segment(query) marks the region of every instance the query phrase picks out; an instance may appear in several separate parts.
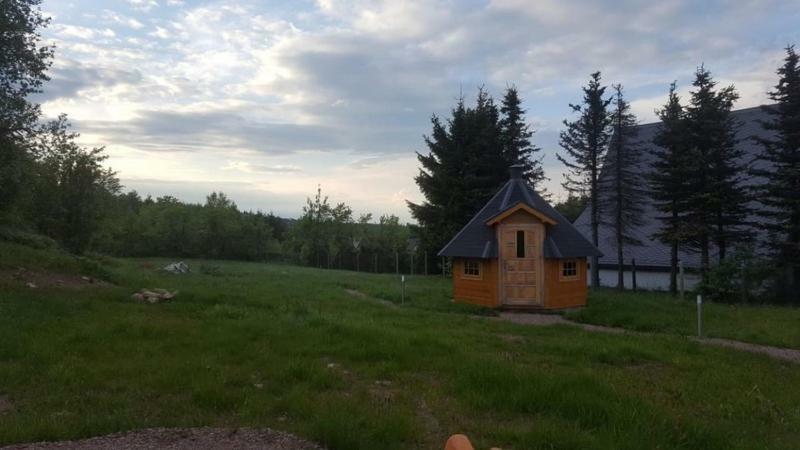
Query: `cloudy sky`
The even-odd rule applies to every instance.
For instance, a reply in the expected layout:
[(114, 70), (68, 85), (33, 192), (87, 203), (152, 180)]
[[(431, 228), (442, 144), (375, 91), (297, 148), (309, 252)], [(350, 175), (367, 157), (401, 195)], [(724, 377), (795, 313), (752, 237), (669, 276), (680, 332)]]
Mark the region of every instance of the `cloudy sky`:
[(498, 98), (509, 84), (519, 87), (538, 146), (544, 147), (548, 189), (559, 197), (562, 170), (556, 159), (558, 133), (590, 72), (601, 70), (607, 83), (623, 83), (641, 123), (651, 122), (671, 81), (676, 80), (686, 93), (695, 68), (703, 62), (721, 83), (734, 83), (742, 96), (737, 108), (764, 104), (785, 44), (800, 42), (800, 0), (660, 1), (489, 0), (339, 1), (106, 0), (45, 0), (41, 8), (54, 19), (44, 35), (58, 46), (51, 81), (39, 99), (47, 116), (68, 113), (86, 145), (104, 145), (126, 188), (155, 196), (169, 194), (198, 203), (212, 190), (224, 190), (243, 208), (268, 211), (294, 218), (319, 183), (332, 200), (348, 202), (357, 212), (393, 213), (409, 221), (405, 200), (418, 201), (421, 197), (412, 179), (418, 169), (414, 152), (424, 150), (422, 136), (430, 131), (430, 114), (446, 115), (461, 91), (471, 99), (482, 84)]

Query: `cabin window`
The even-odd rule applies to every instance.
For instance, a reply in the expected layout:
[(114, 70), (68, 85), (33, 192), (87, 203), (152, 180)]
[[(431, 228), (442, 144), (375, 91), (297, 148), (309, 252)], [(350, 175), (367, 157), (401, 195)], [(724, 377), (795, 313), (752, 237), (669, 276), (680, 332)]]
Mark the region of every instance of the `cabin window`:
[(577, 266), (577, 260), (566, 260), (562, 261), (561, 274), (561, 279), (575, 279), (578, 277)]
[(516, 234), (516, 254), (517, 258), (525, 258), (525, 230), (518, 230)]
[(481, 265), (480, 261), (474, 260), (464, 260), (464, 271), (463, 273), (464, 277), (476, 278), (481, 276)]

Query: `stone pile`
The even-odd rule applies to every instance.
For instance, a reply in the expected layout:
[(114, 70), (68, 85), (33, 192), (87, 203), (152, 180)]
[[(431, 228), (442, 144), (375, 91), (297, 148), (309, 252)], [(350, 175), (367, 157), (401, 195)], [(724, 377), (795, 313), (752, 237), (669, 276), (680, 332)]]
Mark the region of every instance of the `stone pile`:
[(131, 297), (134, 301), (153, 304), (158, 303), (162, 303), (174, 299), (178, 292), (178, 291), (171, 292), (165, 289), (156, 288), (154, 289), (143, 289), (138, 292), (133, 294)]
[(162, 268), (162, 270), (170, 273), (177, 274), (184, 274), (189, 272), (189, 266), (185, 262), (181, 261), (179, 262), (175, 262), (168, 265)]

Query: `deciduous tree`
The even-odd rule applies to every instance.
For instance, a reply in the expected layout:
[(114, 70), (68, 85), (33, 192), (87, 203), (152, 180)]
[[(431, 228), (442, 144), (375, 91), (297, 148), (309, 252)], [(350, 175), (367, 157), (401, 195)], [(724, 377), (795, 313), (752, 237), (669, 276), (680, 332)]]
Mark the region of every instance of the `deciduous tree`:
[(29, 96), (41, 91), (42, 84), (48, 80), (46, 72), (52, 62), (53, 48), (43, 44), (40, 32), (49, 22), (49, 18), (44, 17), (39, 7), (41, 0), (7, 0), (0, 2), (0, 212), (7, 211), (19, 194), (26, 179), (30, 174), (30, 158), (28, 146), (39, 116), (39, 105), (31, 102)]

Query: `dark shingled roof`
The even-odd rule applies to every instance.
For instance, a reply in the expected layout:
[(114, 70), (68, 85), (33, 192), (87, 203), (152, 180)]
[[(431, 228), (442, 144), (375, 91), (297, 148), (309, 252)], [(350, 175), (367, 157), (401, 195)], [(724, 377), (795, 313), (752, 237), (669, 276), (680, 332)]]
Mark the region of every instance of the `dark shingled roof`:
[(439, 256), (474, 258), (494, 258), (498, 256), (498, 245), (494, 228), (485, 224), (490, 219), (522, 203), (542, 213), (557, 222), (555, 225), (546, 225), (546, 234), (544, 244), (544, 258), (569, 258), (602, 255), (573, 225), (553, 208), (524, 181), (519, 178), (512, 177), (487, 203), (453, 239), (439, 252)]
[[(658, 219), (662, 214), (655, 208), (651, 199), (647, 197), (643, 207), (643, 224), (631, 234), (640, 241), (641, 245), (626, 244), (623, 248), (623, 259), (626, 264), (630, 264), (631, 259), (635, 259), (637, 266), (668, 269), (670, 265), (670, 247), (652, 237), (660, 229), (661, 223)], [(755, 159), (762, 148), (752, 140), (751, 136), (770, 137), (758, 122), (762, 120), (769, 120), (769, 115), (760, 107), (732, 111), (732, 117), (742, 125), (737, 132), (737, 147), (744, 152), (743, 162), (758, 168), (768, 168), (767, 162)], [(612, 221), (607, 212), (601, 211), (598, 247), (605, 256), (599, 259), (600, 265), (616, 265), (617, 259), (616, 239), (611, 225)], [(638, 125), (637, 140), (642, 151), (639, 174), (651, 173), (654, 159), (652, 152), (657, 148), (652, 141), (660, 127), (660, 123)], [(575, 226), (586, 238), (591, 237), (590, 210), (587, 206), (575, 222)], [(679, 253), (679, 257), (687, 268), (700, 268), (700, 254), (682, 249)], [(756, 227), (754, 231), (758, 240), (763, 239), (763, 227)], [(756, 224), (764, 222), (764, 218), (757, 215), (749, 218)], [(745, 180), (744, 184), (750, 186), (759, 181), (751, 177)], [(753, 208), (764, 208), (760, 204), (752, 203)], [(604, 172), (601, 177), (611, 176)], [(643, 182), (647, 183), (646, 176)]]

